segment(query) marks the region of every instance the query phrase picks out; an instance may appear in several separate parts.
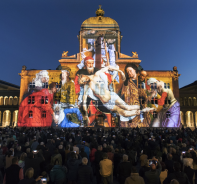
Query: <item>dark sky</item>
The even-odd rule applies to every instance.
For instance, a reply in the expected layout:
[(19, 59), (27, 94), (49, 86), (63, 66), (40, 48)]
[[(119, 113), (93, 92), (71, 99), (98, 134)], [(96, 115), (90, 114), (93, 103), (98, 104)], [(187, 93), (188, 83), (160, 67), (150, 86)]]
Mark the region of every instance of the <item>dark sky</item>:
[(132, 55), (130, 51), (137, 51), (139, 57), (142, 61), (141, 65), (146, 70), (172, 70), (173, 66), (177, 66), (180, 74), (179, 85), (181, 87), (197, 80), (197, 1), (195, 0), (106, 0), (95, 1), (91, 0), (0, 0), (0, 72), (0, 79), (9, 82), (20, 85), (20, 78), (19, 74), (23, 65), (27, 65), (27, 69), (55, 69), (59, 64), (59, 60), (63, 51), (69, 51), (69, 56), (79, 52), (79, 43), (77, 38), (82, 22), (89, 17), (95, 16), (95, 12), (100, 3), (105, 12), (105, 17), (110, 17), (118, 22), (123, 37), (121, 45), (121, 52), (128, 55)]

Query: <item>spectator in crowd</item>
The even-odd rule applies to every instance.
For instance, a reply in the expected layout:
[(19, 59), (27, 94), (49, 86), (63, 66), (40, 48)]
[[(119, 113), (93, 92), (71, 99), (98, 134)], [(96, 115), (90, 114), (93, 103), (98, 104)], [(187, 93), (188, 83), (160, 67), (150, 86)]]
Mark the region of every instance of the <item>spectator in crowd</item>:
[(62, 157), (57, 148), (55, 148), (54, 151), (54, 153), (51, 158), (51, 164), (52, 166), (55, 165), (55, 162), (57, 158), (59, 162), (58, 161), (59, 165), (62, 165)]
[(85, 151), (84, 152), (84, 148), (83, 146), (80, 150), (80, 155), (82, 158), (85, 157), (87, 158), (87, 155)]
[(101, 174), (103, 184), (111, 184), (113, 181), (113, 166), (112, 161), (108, 159), (108, 157), (107, 153), (103, 153), (103, 160), (100, 161), (100, 176)]
[(27, 169), (31, 167), (34, 169), (34, 178), (37, 178), (39, 176), (40, 170), (40, 164), (42, 160), (39, 158), (38, 159), (36, 153), (34, 153), (30, 152), (29, 154), (25, 159), (25, 173)]
[(39, 176), (39, 177), (35, 179), (33, 178), (34, 174), (34, 169), (32, 168), (28, 168), (26, 172), (25, 173), (25, 178), (21, 180), (20, 180), (18, 184), (31, 184), (35, 182), (40, 181), (40, 180), (42, 177), (43, 176)]
[(118, 166), (117, 170), (117, 174), (119, 179), (120, 184), (124, 184), (126, 179), (127, 178), (129, 177), (131, 173), (131, 169), (132, 165), (131, 164), (128, 160), (128, 155), (124, 154), (123, 157), (123, 162), (121, 162)]
[(163, 181), (167, 178), (168, 172), (168, 170), (167, 170), (164, 162), (161, 162), (161, 165), (162, 169), (160, 174), (160, 178), (161, 184), (163, 184)]
[(77, 144), (78, 143), (74, 142), (73, 149), (73, 151), (79, 152), (79, 147), (78, 149)]
[(168, 153), (167, 158), (165, 162), (166, 168), (168, 171), (168, 175), (174, 172), (173, 166), (174, 162), (172, 159), (172, 154), (170, 153)]
[(12, 165), (12, 159), (14, 158), (13, 155), (13, 150), (12, 147), (10, 151), (9, 149), (7, 156), (6, 157), (6, 166), (5, 167), (6, 169)]
[(139, 173), (138, 173), (136, 168), (134, 167), (132, 167), (131, 170), (131, 176), (126, 178), (125, 183), (126, 184), (145, 184), (144, 180), (140, 175), (139, 177)]
[(0, 171), (2, 175), (2, 178), (4, 174), (5, 160), (5, 156), (3, 155), (3, 151), (4, 150), (0, 149)]
[[(161, 168), (162, 170), (160, 162), (157, 161), (159, 160), (154, 158), (152, 162), (154, 162), (150, 165), (151, 169), (152, 170), (145, 172), (145, 183), (148, 184), (160, 184), (160, 178)], [(158, 166), (158, 169), (155, 167)]]
[(172, 179), (174, 180), (171, 180), (170, 184), (179, 184), (179, 183), (176, 179)]
[(37, 138), (35, 138), (31, 146), (31, 151), (36, 150), (37, 150), (37, 146), (39, 145), (38, 141), (35, 139)]
[(186, 174), (182, 172), (181, 171), (181, 164), (176, 162), (174, 164), (174, 173), (169, 174), (167, 178), (163, 181), (163, 184), (167, 184), (170, 183), (171, 180), (175, 179), (181, 184), (190, 184), (189, 180)]
[(55, 183), (56, 184), (64, 184), (66, 180), (66, 178), (67, 168), (63, 166), (61, 166), (58, 159), (56, 159), (55, 162), (55, 164), (50, 172), (50, 175), (51, 181)]
[(18, 162), (18, 164), (24, 171), (25, 169), (25, 159), (27, 156), (27, 154), (26, 153), (22, 153), (20, 156), (20, 158)]
[(183, 151), (181, 155), (181, 159), (183, 162), (183, 169), (185, 166), (187, 162), (187, 165), (191, 167), (193, 170), (193, 163), (192, 154), (191, 156), (190, 152), (186, 152), (184, 155)]
[(147, 159), (145, 159), (143, 165), (145, 165), (141, 167), (139, 171), (139, 175), (144, 178), (145, 176), (145, 172), (152, 170), (151, 169), (151, 167), (149, 165), (149, 160)]
[(62, 144), (58, 146), (58, 150), (62, 157), (62, 165), (64, 165), (65, 161), (65, 152), (63, 148), (63, 145)]
[(80, 184), (91, 184), (93, 181), (93, 172), (91, 167), (86, 165), (88, 164), (88, 159), (85, 157), (83, 157), (82, 160), (82, 166), (79, 167), (77, 175), (77, 183)]
[(77, 153), (71, 152), (71, 156), (67, 162), (68, 172), (67, 179), (68, 177), (68, 184), (72, 184), (76, 183), (77, 179), (77, 173), (79, 166), (80, 165), (82, 161), (81, 157), (77, 151)]
[[(21, 146), (18, 146), (14, 154), (14, 156), (20, 158), (21, 153), (22, 155)], [(24, 152), (25, 152), (25, 151), (24, 150)]]
[(9, 167), (5, 170), (5, 174), (3, 183), (6, 184), (18, 184), (21, 179), (22, 181), (23, 177), (23, 169), (19, 166), (18, 165), (18, 159), (17, 157), (13, 157), (12, 159), (12, 163), (10, 167)]
[(163, 147), (162, 154), (162, 160), (164, 163), (167, 159), (167, 153), (168, 155), (167, 148), (165, 147)]
[(191, 164), (190, 164), (189, 160), (185, 160), (185, 161), (184, 165), (185, 163), (184, 168), (184, 172), (187, 176), (189, 180), (190, 184), (191, 184), (195, 183), (193, 181), (195, 177), (195, 171), (191, 168)]
[(148, 159), (148, 157), (143, 151), (142, 149), (142, 153), (140, 157), (141, 166), (144, 166), (144, 160)]

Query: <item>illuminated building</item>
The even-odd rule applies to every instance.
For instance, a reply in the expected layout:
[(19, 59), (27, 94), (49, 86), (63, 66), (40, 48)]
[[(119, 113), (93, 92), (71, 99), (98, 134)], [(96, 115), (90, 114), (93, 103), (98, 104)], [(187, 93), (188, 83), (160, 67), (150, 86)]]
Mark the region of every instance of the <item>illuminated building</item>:
[(197, 81), (194, 82), (181, 88), (180, 89), (180, 98), (181, 112), (180, 112), (182, 124), (186, 127), (197, 127)]
[(13, 84), (0, 80), (0, 126), (4, 127), (9, 126), (16, 126), (17, 124), (18, 115), (18, 111), (19, 105), (18, 106), (20, 87), (18, 86)]
[[(138, 56), (137, 52), (132, 52), (131, 56), (121, 53), (121, 43), (122, 37), (118, 23), (111, 18), (105, 17), (103, 9), (99, 7), (96, 12), (96, 17), (90, 17), (83, 22), (78, 36), (79, 44), (79, 53), (69, 56), (67, 51), (62, 52), (62, 57), (59, 61), (60, 64), (56, 70), (27, 70), (26, 66), (23, 66), (20, 74), (21, 78), (20, 95), (20, 104), (23, 99), (30, 97), (34, 98), (38, 91), (42, 89), (48, 89), (49, 84), (55, 81), (58, 91), (54, 94), (53, 101), (54, 105), (50, 105), (54, 112), (50, 115), (54, 120), (56, 126), (61, 126), (61, 122), (65, 122), (63, 127), (80, 126), (80, 118), (82, 115), (87, 127), (88, 126), (101, 126), (110, 127), (119, 126), (119, 122), (121, 127), (133, 127), (137, 126), (142, 127), (147, 127), (151, 126), (155, 127), (160, 126), (168, 127), (165, 123), (159, 122), (162, 116), (163, 119), (170, 118), (170, 113), (167, 109), (174, 105), (170, 103), (176, 103), (177, 112), (176, 114), (177, 118), (174, 123), (179, 122), (180, 117), (179, 102), (179, 90), (178, 79), (180, 75), (175, 66), (171, 72), (171, 70), (167, 71), (147, 71), (143, 81), (139, 82), (140, 74), (142, 70), (141, 61)], [(157, 109), (158, 113), (158, 117), (156, 112), (151, 112), (151, 114), (145, 113), (146, 118), (143, 118), (143, 112), (138, 120), (144, 122), (136, 125), (132, 124), (133, 118), (138, 116), (137, 111), (131, 116), (129, 112), (124, 111), (122, 115), (115, 113), (111, 113), (114, 106), (117, 106), (116, 102), (110, 94), (116, 94), (116, 99), (120, 97), (117, 95), (120, 90), (123, 90), (124, 81), (122, 80), (120, 71), (125, 72), (125, 68), (129, 63), (133, 63), (137, 69), (137, 76), (135, 80), (136, 92), (135, 96), (140, 105), (143, 109), (148, 107)], [(84, 101), (85, 92), (87, 85), (79, 85), (78, 81), (82, 75), (88, 76), (88, 67), (86, 62), (93, 60), (95, 69), (93, 74), (96, 75), (96, 71), (108, 67), (108, 66), (115, 67), (119, 73), (110, 71), (104, 72), (104, 78), (101, 78), (101, 84), (95, 84), (95, 89), (90, 89), (86, 98), (87, 101)], [(32, 122), (35, 116), (46, 118), (48, 115), (41, 116), (47, 110), (44, 106), (25, 104), (20, 105), (27, 108), (25, 110), (19, 109), (19, 121), (20, 126), (32, 126)], [(148, 100), (148, 95), (154, 91), (152, 90), (157, 90), (155, 84), (161, 82), (162, 82), (162, 88), (165, 92), (166, 96), (158, 95), (149, 100), (151, 104), (147, 104)], [(102, 89), (107, 90), (109, 96), (108, 101), (103, 101), (104, 96)], [(128, 109), (126, 105), (117, 104), (121, 113), (123, 109)], [(62, 81), (65, 76), (69, 80), (64, 85)], [(120, 117), (128, 115), (130, 121)], [(168, 98), (168, 91), (172, 92), (171, 97), (172, 99)], [(157, 117), (158, 121), (153, 125), (150, 121), (156, 120)], [(37, 108), (36, 112), (41, 114), (35, 114), (33, 108)], [(147, 85), (148, 80), (151, 81), (156, 81)], [(42, 126), (41, 122), (38, 122), (37, 126)], [(78, 116), (70, 116), (69, 113), (77, 115)], [(44, 94), (39, 99), (45, 98)], [(88, 106), (83, 105), (83, 100)], [(104, 106), (105, 107), (101, 110), (100, 106)], [(133, 95), (131, 91), (129, 98)], [(74, 111), (69, 110), (74, 107)], [(100, 90), (96, 96), (97, 90)], [(140, 95), (143, 93), (145, 97)], [(24, 122), (23, 118), (27, 118)], [(84, 108), (81, 111), (80, 107)], [(131, 103), (130, 105), (137, 105)], [(148, 121), (145, 123), (147, 117)], [(113, 105), (109, 104), (110, 101)], [(90, 87), (88, 86), (88, 91)], [(26, 124), (25, 122), (30, 122)]]

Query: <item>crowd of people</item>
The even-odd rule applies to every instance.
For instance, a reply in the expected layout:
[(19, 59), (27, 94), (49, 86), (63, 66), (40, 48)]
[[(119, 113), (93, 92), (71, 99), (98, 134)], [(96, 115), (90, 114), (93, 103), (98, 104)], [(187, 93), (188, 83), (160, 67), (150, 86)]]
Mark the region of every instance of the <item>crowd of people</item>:
[(197, 153), (195, 150), (197, 146), (196, 130), (192, 131), (188, 128), (174, 129), (161, 128), (143, 129), (136, 128), (130, 129), (125, 129), (113, 128), (109, 129), (99, 128), (76, 128), (64, 129), (42, 128), (13, 128), (8, 127), (0, 129), (0, 183), (7, 184), (36, 184), (40, 183), (55, 184), (88, 184), (95, 183), (110, 184), (114, 183), (127, 184), (192, 184), (197, 183), (196, 177), (197, 175)]

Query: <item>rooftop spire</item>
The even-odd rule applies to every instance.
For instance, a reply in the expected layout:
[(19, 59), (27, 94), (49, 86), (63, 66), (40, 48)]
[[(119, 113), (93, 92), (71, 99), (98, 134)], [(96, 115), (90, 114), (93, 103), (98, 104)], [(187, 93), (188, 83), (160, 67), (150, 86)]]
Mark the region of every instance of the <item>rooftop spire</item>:
[(99, 5), (99, 9), (97, 9), (96, 14), (96, 16), (104, 16), (104, 12), (105, 13), (103, 9), (100, 7), (103, 5)]

